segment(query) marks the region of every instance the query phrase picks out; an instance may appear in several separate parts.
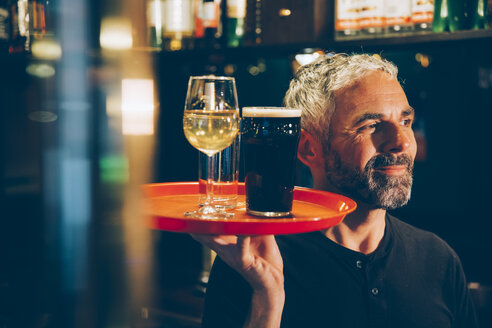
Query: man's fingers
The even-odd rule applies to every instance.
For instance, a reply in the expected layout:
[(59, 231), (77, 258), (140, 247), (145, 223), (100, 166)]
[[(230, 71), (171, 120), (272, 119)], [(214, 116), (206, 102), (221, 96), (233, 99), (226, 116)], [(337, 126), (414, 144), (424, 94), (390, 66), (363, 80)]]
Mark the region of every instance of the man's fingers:
[(235, 238), (235, 236), (212, 235), (200, 234), (190, 234), (192, 238), (214, 250), (218, 247), (231, 245), (236, 243)]
[(214, 235), (192, 234), (192, 238), (214, 250), (221, 259), (231, 267), (237, 270), (252, 287), (257, 290), (263, 289), (269, 286), (280, 286), (283, 280), (282, 261), (275, 239), (273, 235), (265, 236), (252, 236)]
[(239, 257), (235, 260), (240, 260), (239, 264), (244, 270), (248, 270), (251, 266), (254, 258), (254, 256), (251, 251), (251, 237), (249, 236), (238, 236), (237, 241), (237, 245), (239, 253)]
[(237, 236), (237, 244), (241, 251), (242, 252), (250, 247), (251, 237), (249, 236), (248, 236), (241, 235)]

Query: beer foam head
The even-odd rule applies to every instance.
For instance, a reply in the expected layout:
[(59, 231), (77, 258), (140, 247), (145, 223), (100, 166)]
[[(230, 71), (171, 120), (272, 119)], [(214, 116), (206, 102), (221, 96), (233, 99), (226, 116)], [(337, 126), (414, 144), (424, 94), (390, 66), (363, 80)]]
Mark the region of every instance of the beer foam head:
[(301, 109), (290, 108), (280, 107), (244, 107), (242, 111), (242, 117), (275, 117), (279, 118), (288, 117), (300, 117), (302, 112)]

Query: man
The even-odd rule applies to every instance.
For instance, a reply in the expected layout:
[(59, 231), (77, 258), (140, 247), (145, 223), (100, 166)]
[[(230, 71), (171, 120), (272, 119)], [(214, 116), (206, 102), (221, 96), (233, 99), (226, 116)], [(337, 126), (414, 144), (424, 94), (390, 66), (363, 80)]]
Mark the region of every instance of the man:
[(214, 265), (208, 286), (203, 321), (203, 327), (431, 327), (477, 327), (476, 320), (459, 258), (446, 243), (433, 234), (413, 227), (389, 215), (386, 211), (406, 205), (410, 197), (413, 164), (416, 153), (416, 144), (412, 128), (414, 113), (397, 79), (397, 69), (393, 64), (369, 55), (335, 55), (321, 57), (311, 64), (301, 67), (292, 81), (285, 97), (285, 106), (303, 109), (302, 132), (297, 156), (311, 171), (315, 188), (345, 195), (355, 200), (359, 207), (341, 223), (324, 231), (284, 236), (254, 236), (248, 237), (195, 235), (196, 239), (214, 249), (219, 256)]

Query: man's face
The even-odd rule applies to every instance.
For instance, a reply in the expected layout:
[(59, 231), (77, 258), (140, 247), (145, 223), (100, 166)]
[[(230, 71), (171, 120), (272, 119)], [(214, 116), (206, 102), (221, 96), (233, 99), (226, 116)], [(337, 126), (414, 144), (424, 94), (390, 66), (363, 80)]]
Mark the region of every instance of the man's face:
[(359, 201), (363, 201), (377, 208), (392, 209), (405, 205), (409, 201), (411, 191), (413, 162), (416, 154), (416, 144), (412, 128), (414, 117), (414, 111), (409, 105), (406, 97), (399, 83), (384, 72), (377, 71), (369, 74), (361, 79), (354, 85), (335, 92), (336, 109), (331, 121), (329, 141), (324, 145), (325, 163), (325, 171), (329, 182), (341, 192)]

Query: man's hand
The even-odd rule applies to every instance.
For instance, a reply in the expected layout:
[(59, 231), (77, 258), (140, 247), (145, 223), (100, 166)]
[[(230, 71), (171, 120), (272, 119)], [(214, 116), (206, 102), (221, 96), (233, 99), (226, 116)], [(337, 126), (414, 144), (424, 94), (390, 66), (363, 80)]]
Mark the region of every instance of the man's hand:
[(283, 261), (275, 239), (273, 235), (263, 236), (243, 236), (221, 235), (201, 235), (193, 234), (192, 237), (201, 243), (214, 250), (221, 259), (240, 274), (251, 286), (253, 290), (253, 295), (251, 311), (248, 324), (252, 327), (279, 327), (283, 307), (285, 298), (283, 268)]

